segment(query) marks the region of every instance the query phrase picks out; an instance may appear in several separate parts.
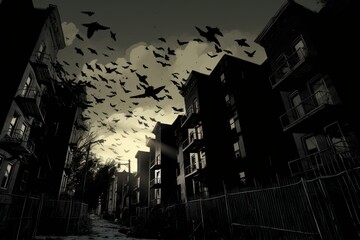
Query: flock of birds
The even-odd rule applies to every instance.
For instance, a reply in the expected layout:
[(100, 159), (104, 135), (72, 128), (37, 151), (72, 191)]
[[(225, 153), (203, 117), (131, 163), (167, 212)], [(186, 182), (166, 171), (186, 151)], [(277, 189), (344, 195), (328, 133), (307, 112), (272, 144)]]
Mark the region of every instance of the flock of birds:
[[(122, 155), (117, 151), (119, 150), (124, 138), (132, 137), (135, 145), (139, 150), (142, 147), (138, 144), (145, 142), (134, 135), (141, 129), (147, 129), (153, 127), (158, 120), (154, 118), (136, 114), (133, 108), (137, 106), (141, 106), (141, 99), (153, 99), (155, 107), (154, 113), (164, 115), (163, 108), (159, 102), (173, 99), (167, 85), (155, 86), (149, 83), (148, 76), (142, 73), (148, 71), (149, 66), (143, 62), (141, 69), (136, 69), (130, 61), (120, 65), (118, 62), (111, 61), (106, 65), (96, 63), (87, 62), (83, 65), (87, 71), (83, 71), (79, 62), (71, 63), (67, 61), (63, 60), (61, 64), (58, 60), (55, 66), (61, 71), (60, 78), (64, 83), (73, 85), (86, 86), (87, 90), (87, 98), (85, 102), (86, 111), (84, 111), (81, 117), (82, 121), (92, 120), (92, 118), (98, 119), (92, 127), (106, 129), (117, 136), (116, 142), (106, 149), (102, 145), (101, 150), (104, 151), (110, 150), (116, 155), (115, 159), (122, 160)], [(103, 25), (96, 21), (91, 21), (82, 25), (86, 30), (86, 37), (77, 32), (76, 39), (81, 43), (73, 47), (76, 53), (85, 59), (85, 55), (89, 54), (94, 57), (99, 56), (107, 58), (111, 57), (116, 51), (115, 47), (107, 46), (105, 52), (99, 53), (98, 50), (90, 47), (84, 48), (82, 43), (98, 34), (108, 31), (112, 42), (117, 42), (116, 33), (112, 31), (110, 27)], [(205, 30), (195, 26), (200, 37), (187, 41), (176, 40), (179, 47), (187, 45), (189, 41), (206, 42), (210, 44), (214, 44), (214, 51), (206, 54), (212, 59), (222, 52), (230, 55), (234, 54), (229, 50), (222, 48), (218, 38), (224, 36), (219, 28), (207, 26)], [(166, 38), (160, 37), (156, 39), (164, 45), (158, 47), (150, 46), (146, 46), (145, 50), (151, 52), (156, 63), (165, 68), (171, 66), (171, 60), (176, 54), (175, 49), (172, 49), (168, 46), (164, 46), (167, 42)], [(124, 113), (125, 118), (137, 118), (138, 128), (122, 129), (120, 134), (117, 125), (121, 118), (113, 118), (113, 113)], [(171, 82), (179, 92), (181, 91), (186, 81), (186, 78), (179, 79), (180, 74), (174, 71), (169, 77)], [(127, 87), (129, 79), (129, 74), (139, 81), (136, 84), (136, 91)], [(233, 40), (241, 47), (249, 50), (250, 46), (245, 38)], [(181, 107), (172, 106), (173, 114), (184, 113), (184, 109)], [(75, 123), (76, 127), (88, 131), (89, 129), (80, 123)], [(248, 57), (253, 57), (256, 51), (250, 51), (244, 50)], [(80, 12), (89, 16), (93, 16), (96, 12), (88, 11)], [(79, 73), (69, 73), (66, 69), (71, 67)], [(124, 154), (130, 151), (129, 146), (123, 146)], [(121, 93), (117, 92), (119, 87), (123, 90)], [(108, 102), (108, 105), (100, 107), (98, 107)], [(191, 72), (187, 69), (185, 73), (189, 74)], [(95, 106), (98, 111), (92, 110)], [(213, 70), (210, 68), (205, 68), (209, 71)], [(169, 100), (166, 104), (172, 104)], [(104, 110), (109, 108), (111, 112)], [(123, 109), (119, 107), (122, 103)]]

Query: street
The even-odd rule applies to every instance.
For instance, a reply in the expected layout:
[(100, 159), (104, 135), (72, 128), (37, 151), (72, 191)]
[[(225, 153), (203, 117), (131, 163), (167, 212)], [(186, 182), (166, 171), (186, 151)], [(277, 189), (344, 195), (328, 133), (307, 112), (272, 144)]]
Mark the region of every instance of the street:
[[(136, 240), (139, 238), (128, 237), (124, 234), (119, 232), (120, 226), (117, 224), (110, 222), (107, 220), (105, 220), (94, 214), (91, 214), (90, 217), (92, 221), (92, 229), (90, 234), (84, 235), (59, 236), (38, 236), (33, 240), (87, 240), (91, 239), (92, 240), (115, 239), (120, 240), (124, 239), (129, 240)], [(140, 239), (143, 240), (150, 240), (148, 239)]]

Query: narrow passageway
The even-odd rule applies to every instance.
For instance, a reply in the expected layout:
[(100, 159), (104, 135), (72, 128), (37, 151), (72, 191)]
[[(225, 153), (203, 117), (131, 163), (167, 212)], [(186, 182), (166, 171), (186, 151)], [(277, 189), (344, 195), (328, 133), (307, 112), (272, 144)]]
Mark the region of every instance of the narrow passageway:
[[(83, 235), (60, 236), (38, 236), (33, 240), (92, 240), (115, 239), (120, 240), (124, 239), (129, 240), (137, 240), (138, 238), (127, 237), (126, 234), (120, 232), (119, 233), (120, 225), (101, 218), (95, 214), (91, 214), (90, 216), (92, 224), (91, 231), (89, 234)], [(145, 239), (140, 239), (143, 240), (147, 240)]]

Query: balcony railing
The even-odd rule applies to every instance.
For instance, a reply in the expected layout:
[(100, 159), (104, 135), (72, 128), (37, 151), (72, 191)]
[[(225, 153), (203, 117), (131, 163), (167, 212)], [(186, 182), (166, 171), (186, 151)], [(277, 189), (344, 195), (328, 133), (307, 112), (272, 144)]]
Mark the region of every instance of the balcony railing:
[(185, 139), (182, 144), (183, 150), (186, 150), (187, 149), (193, 144), (200, 141), (202, 139), (202, 135), (201, 133), (199, 137), (198, 134), (200, 133), (196, 134), (195, 132), (192, 132), (189, 136), (189, 138)]
[(294, 125), (302, 119), (311, 115), (315, 113), (322, 108), (327, 105), (334, 105), (333, 100), (332, 102), (331, 94), (327, 91), (318, 91), (306, 98), (300, 103), (297, 105), (293, 107), (284, 114), (279, 117), (281, 123), (283, 128), (283, 130), (285, 130)]
[(199, 113), (199, 107), (196, 107), (192, 105), (186, 110), (186, 115), (182, 117), (181, 121), (181, 125), (184, 126), (194, 115)]
[(43, 114), (41, 108), (40, 109), (41, 94), (40, 90), (36, 88), (31, 88), (27, 89), (26, 88), (22, 89), (19, 89), (15, 98), (15, 101), (26, 116), (33, 116), (41, 120), (43, 119)]
[(336, 174), (346, 170), (352, 169), (360, 166), (359, 156), (356, 152), (352, 151), (348, 148), (337, 148), (333, 147), (313, 154), (308, 155), (308, 156), (291, 161), (288, 164), (292, 176), (303, 175), (313, 177), (323, 176)]
[(304, 62), (309, 54), (309, 52), (307, 48), (300, 48), (288, 56), (285, 55), (286, 58), (284, 62), (277, 67), (270, 76), (269, 79), (272, 87), (274, 88), (277, 84), (283, 80), (288, 76), (299, 66)]
[(204, 169), (206, 166), (206, 159), (202, 159), (200, 162), (196, 162), (185, 167), (185, 176), (188, 176), (198, 171), (199, 170)]
[(160, 167), (161, 165), (161, 155), (157, 155), (155, 158), (155, 159), (152, 160), (150, 164), (150, 168)]
[(153, 206), (161, 204), (161, 198), (153, 198), (155, 199), (151, 199), (150, 203), (152, 207)]
[(29, 139), (28, 134), (26, 134), (23, 130), (19, 129), (15, 129), (10, 133), (6, 133), (4, 137), (1, 139), (0, 143), (11, 150), (16, 152), (28, 154), (32, 154), (34, 151), (35, 146), (33, 142)]
[(160, 185), (161, 183), (161, 178), (154, 178), (150, 180), (150, 185), (151, 187)]
[(37, 79), (40, 83), (44, 83), (48, 82), (52, 79), (56, 79), (56, 70), (54, 66), (54, 62), (50, 54), (49, 54), (42, 52), (36, 51), (33, 55), (31, 59), (33, 67), (35, 68), (35, 72)]

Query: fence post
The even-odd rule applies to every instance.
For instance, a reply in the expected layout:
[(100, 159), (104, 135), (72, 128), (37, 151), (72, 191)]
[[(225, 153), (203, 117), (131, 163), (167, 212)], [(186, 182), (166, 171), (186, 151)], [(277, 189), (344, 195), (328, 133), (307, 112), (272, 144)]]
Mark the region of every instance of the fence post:
[(321, 240), (323, 240), (323, 237), (321, 233), (320, 228), (315, 215), (312, 205), (310, 201), (310, 200), (306, 186), (306, 185), (303, 178), (301, 178), (301, 180), (305, 193), (309, 206), (315, 222), (319, 235)]
[(42, 209), (44, 201), (44, 193), (42, 193), (41, 196), (39, 204), (36, 218), (35, 223), (35, 228), (33, 233), (33, 237), (35, 237), (37, 234), (38, 227), (40, 222), (42, 211)]
[(21, 229), (22, 221), (26, 205), (27, 200), (27, 196), (25, 196), (23, 207), (21, 213), (20, 220), (17, 233), (16, 240), (20, 239), (19, 238), (20, 230)]
[(231, 240), (233, 237), (233, 229), (231, 212), (229, 208), (228, 197), (228, 195), (225, 182), (223, 181), (224, 194), (225, 200), (226, 213), (227, 213), (229, 224), (230, 236)]
[(69, 226), (71, 218), (72, 210), (73, 199), (71, 197), (69, 212), (67, 222), (66, 229), (66, 233), (68, 233)]
[(201, 223), (203, 231), (203, 238), (206, 239), (205, 236), (204, 220), (203, 215), (202, 204), (202, 200), (201, 196), (199, 200), (200, 204), (200, 209), (201, 219)]

